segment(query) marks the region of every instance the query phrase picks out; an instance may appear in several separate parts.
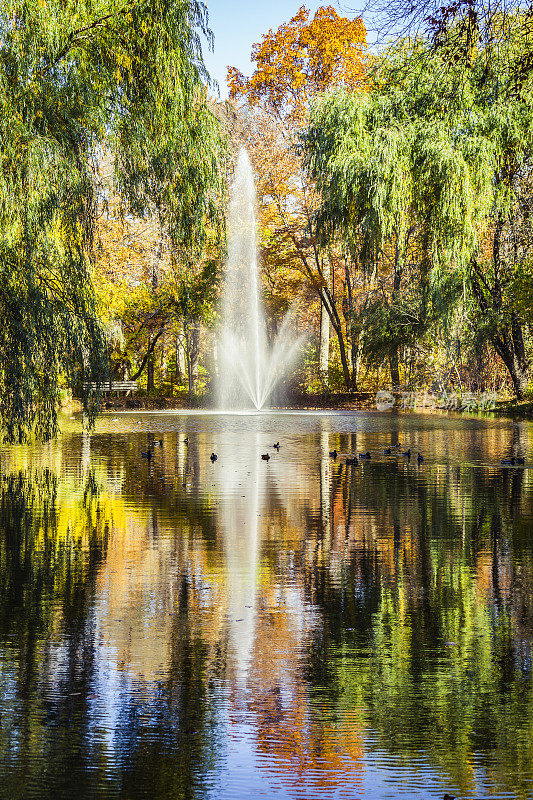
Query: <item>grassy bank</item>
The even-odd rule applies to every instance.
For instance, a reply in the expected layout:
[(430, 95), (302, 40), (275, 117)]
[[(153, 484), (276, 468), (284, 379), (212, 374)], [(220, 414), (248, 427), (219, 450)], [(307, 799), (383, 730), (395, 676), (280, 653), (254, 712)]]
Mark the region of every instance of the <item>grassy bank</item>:
[(503, 400), (498, 403), (494, 413), (512, 416), (521, 416), (526, 418), (533, 417), (533, 400), (529, 399), (519, 400), (514, 399), (512, 400)]

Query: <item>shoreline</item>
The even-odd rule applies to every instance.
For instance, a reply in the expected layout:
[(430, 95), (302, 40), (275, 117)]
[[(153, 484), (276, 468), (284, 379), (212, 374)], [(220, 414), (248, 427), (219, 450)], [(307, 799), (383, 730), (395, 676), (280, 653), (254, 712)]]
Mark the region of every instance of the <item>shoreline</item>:
[[(325, 395), (301, 395), (289, 397), (283, 404), (275, 403), (268, 407), (272, 410), (375, 410), (375, 394), (370, 392), (344, 393)], [(144, 397), (124, 397), (106, 398), (101, 401), (100, 412), (113, 411), (122, 411), (149, 410), (153, 411), (178, 410), (216, 410), (216, 407), (200, 398), (189, 404), (188, 398), (175, 397), (171, 398), (162, 396)]]
[[(343, 411), (377, 411), (374, 392), (357, 392), (355, 393), (292, 395), (285, 403), (271, 405), (270, 410)], [(166, 397), (162, 396), (144, 397), (108, 397), (102, 400), (100, 412), (140, 411), (197, 410), (216, 410), (214, 406), (199, 397), (190, 404), (187, 397)], [(496, 401), (496, 406), (492, 408), (449, 408), (424, 406), (404, 407), (395, 406), (391, 411), (396, 413), (414, 411), (429, 413), (436, 410), (459, 413), (493, 414), (503, 416), (527, 419), (533, 419), (533, 400), (512, 400), (504, 399)], [(72, 412), (81, 411), (81, 404), (76, 400), (71, 400), (63, 409)]]

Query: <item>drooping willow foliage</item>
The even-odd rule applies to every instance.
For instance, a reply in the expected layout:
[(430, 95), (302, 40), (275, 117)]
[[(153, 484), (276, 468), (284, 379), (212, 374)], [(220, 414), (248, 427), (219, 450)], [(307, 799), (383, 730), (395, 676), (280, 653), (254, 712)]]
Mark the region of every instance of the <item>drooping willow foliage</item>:
[[(367, 94), (332, 93), (316, 103), (304, 141), (307, 166), (322, 198), (318, 224), (326, 240), (338, 232), (356, 252), (358, 262), (368, 269), (378, 269), (386, 254), (396, 250), (396, 289), (387, 308), (376, 308), (372, 324), (382, 329), (383, 351), (387, 341), (401, 343), (403, 337), (390, 334), (406, 325), (415, 336), (424, 332), (432, 322), (444, 319), (457, 295), (469, 288), (479, 327), (507, 367), (518, 397), (523, 392), (529, 377), (529, 362), (523, 343), (521, 314), (514, 301), (512, 287), (523, 264), (531, 257), (531, 237), (517, 237), (531, 194), (533, 131), (531, 88), (516, 98), (513, 87), (513, 62), (521, 56), (521, 22), (517, 18), (514, 36), (503, 42), (499, 60), (473, 59), (469, 69), (446, 63), (422, 41), (402, 41), (389, 50), (376, 71), (374, 88)], [(411, 318), (402, 311), (400, 286), (408, 259), (417, 265), (418, 306)]]
[[(118, 178), (122, 195), (128, 199), (136, 212), (143, 213), (155, 209), (174, 246), (183, 251), (198, 253), (205, 243), (207, 233), (214, 228), (219, 230), (223, 219), (221, 196), (223, 189), (221, 162), (224, 150), (220, 123), (212, 112), (206, 99), (205, 84), (210, 81), (203, 65), (199, 30), (209, 39), (211, 35), (206, 25), (206, 7), (196, 0), (160, 3), (161, 6), (174, 6), (180, 13), (174, 16), (172, 25), (152, 25), (144, 36), (124, 78), (124, 92), (128, 99), (129, 115), (121, 114), (115, 136)], [(156, 56), (158, 69), (149, 80), (146, 74), (146, 62)]]
[[(106, 346), (91, 281), (91, 247), (97, 201), (95, 175), (99, 153), (110, 146), (115, 150), (120, 181), (137, 212), (148, 200), (156, 210), (163, 206), (174, 240), (188, 246), (216, 216), (214, 197), (218, 184), (218, 131), (205, 100), (200, 34), (207, 34), (205, 6), (195, 0), (5, 0), (0, 3), (0, 316), (0, 424), (5, 438), (23, 440), (31, 430), (46, 439), (55, 433), (58, 391), (62, 381), (70, 385), (100, 384), (106, 373)], [(85, 409), (93, 416), (98, 392), (84, 389)]]

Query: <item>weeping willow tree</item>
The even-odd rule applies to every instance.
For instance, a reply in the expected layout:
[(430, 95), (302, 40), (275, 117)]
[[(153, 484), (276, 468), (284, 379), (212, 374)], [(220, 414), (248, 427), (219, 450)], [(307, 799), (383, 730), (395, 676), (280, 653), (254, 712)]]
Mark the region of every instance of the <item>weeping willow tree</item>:
[[(517, 397), (521, 397), (529, 378), (529, 360), (524, 342), (523, 321), (512, 290), (521, 267), (531, 254), (530, 222), (533, 127), (531, 91), (514, 96), (512, 59), (521, 57), (521, 21), (517, 18), (513, 35), (501, 40), (500, 59), (485, 60), (473, 53), (468, 71), (449, 64), (422, 42), (401, 42), (389, 51), (376, 72), (374, 90), (366, 95), (331, 93), (315, 105), (304, 141), (307, 167), (318, 186), (322, 202), (318, 218), (325, 239), (339, 230), (366, 269), (378, 269), (389, 255), (394, 263), (394, 279), (387, 305), (378, 302), (374, 322), (381, 332), (381, 353), (394, 351), (401, 342), (424, 334), (433, 323), (446, 321), (460, 292), (469, 289), (480, 336), (490, 343), (507, 368)], [(416, 302), (406, 306), (402, 280), (416, 267)]]
[(58, 392), (62, 381), (82, 387), (85, 409), (93, 416), (99, 393), (88, 386), (98, 387), (105, 374), (106, 346), (91, 280), (91, 248), (97, 202), (95, 175), (100, 150), (114, 148), (118, 176), (134, 211), (145, 206), (147, 197), (157, 210), (163, 207), (174, 240), (187, 246), (201, 238), (215, 213), (213, 187), (218, 185), (216, 122), (206, 105), (200, 35), (207, 34), (205, 6), (194, 0), (6, 0), (0, 4), (0, 308), (3, 323), (0, 334), (0, 422), (5, 438), (23, 440), (31, 430), (46, 439), (55, 433)]

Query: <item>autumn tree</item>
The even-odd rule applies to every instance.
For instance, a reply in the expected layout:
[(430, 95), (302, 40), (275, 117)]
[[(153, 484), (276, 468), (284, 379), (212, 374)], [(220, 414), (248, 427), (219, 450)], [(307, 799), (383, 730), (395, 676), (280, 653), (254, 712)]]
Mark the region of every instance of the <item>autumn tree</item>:
[(360, 89), (365, 84), (367, 55), (366, 50), (366, 30), (361, 18), (351, 20), (339, 16), (332, 6), (319, 8), (311, 21), (308, 9), (303, 6), (291, 20), (265, 35), (261, 43), (253, 45), (250, 59), (257, 64), (252, 76), (247, 78), (234, 67), (228, 67), (228, 81), (231, 99), (245, 97), (249, 105), (264, 107), (281, 121), (290, 118), (300, 122), (306, 119), (311, 98), (327, 89), (342, 87), (352, 90)]
[(194, 393), (200, 347), (200, 326), (213, 323), (216, 302), (215, 293), (222, 261), (222, 247), (221, 230), (213, 226), (207, 231), (200, 247), (173, 246), (167, 226), (163, 227), (160, 214), (144, 212), (140, 217), (128, 212), (123, 197), (119, 194), (108, 157), (103, 157), (100, 167), (100, 203), (95, 238), (95, 281), (109, 343), (110, 372), (119, 380), (138, 380), (146, 375), (146, 391), (151, 394), (156, 388), (156, 361), (159, 365), (159, 377), (164, 382), (169, 374), (168, 361), (174, 364), (174, 377), (184, 362), (181, 377), (188, 380), (190, 396)]
[[(270, 31), (251, 51), (256, 67), (251, 77), (245, 77), (235, 68), (228, 68), (229, 97), (242, 104), (241, 111), (246, 117), (245, 137), (256, 173), (261, 214), (261, 243), (263, 251), (263, 274), (275, 308), (288, 307), (296, 292), (310, 293), (319, 300), (321, 315), (319, 370), (323, 380), (327, 381), (330, 323), (336, 333), (346, 386), (352, 385), (346, 334), (347, 326), (343, 312), (344, 290), (335, 292), (332, 270), (341, 271), (337, 289), (345, 284), (342, 254), (319, 247), (314, 224), (315, 197), (313, 184), (304, 176), (298, 151), (299, 134), (306, 122), (311, 100), (316, 94), (336, 86), (358, 92), (365, 89), (368, 63), (365, 26), (360, 18), (350, 20), (339, 16), (332, 7), (319, 8), (313, 18), (303, 6), (296, 16), (275, 31)], [(307, 316), (310, 298), (306, 299)]]

